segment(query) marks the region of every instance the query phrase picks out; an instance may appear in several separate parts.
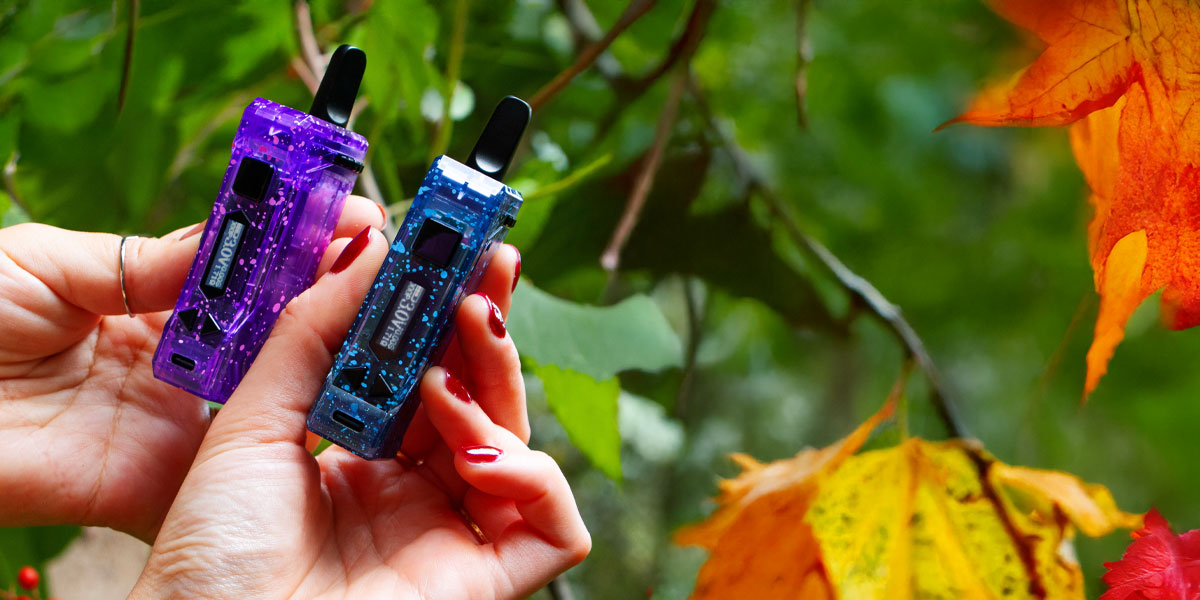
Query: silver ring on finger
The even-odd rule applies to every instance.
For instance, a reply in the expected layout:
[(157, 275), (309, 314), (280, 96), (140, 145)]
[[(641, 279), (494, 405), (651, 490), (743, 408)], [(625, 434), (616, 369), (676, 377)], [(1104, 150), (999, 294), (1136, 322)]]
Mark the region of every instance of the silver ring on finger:
[(126, 246), (127, 241), (140, 237), (138, 236), (123, 236), (120, 241), (119, 250), (119, 271), (120, 287), (123, 304), (126, 312), (128, 316), (132, 317), (133, 315), (129, 302), (126, 283)]

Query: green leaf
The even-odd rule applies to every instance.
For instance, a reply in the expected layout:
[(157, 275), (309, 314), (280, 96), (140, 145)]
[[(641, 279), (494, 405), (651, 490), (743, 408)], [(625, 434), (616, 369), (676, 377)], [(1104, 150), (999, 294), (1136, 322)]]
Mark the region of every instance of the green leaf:
[(619, 383), (614, 376), (600, 381), (584, 373), (547, 364), (537, 366), (533, 373), (542, 381), (548, 406), (565, 429), (570, 441), (606, 476), (619, 481), (622, 477), (620, 458), (621, 441), (618, 428), (618, 398), (620, 394)]
[(517, 288), (507, 322), (508, 328), (522, 354), (531, 358), (541, 365), (555, 365), (588, 375), (597, 380), (610, 379), (618, 372), (634, 369), (651, 372), (680, 365), (682, 356), (680, 341), (657, 305), (646, 296), (636, 295), (612, 306), (602, 307), (577, 304), (553, 296), (523, 281)]

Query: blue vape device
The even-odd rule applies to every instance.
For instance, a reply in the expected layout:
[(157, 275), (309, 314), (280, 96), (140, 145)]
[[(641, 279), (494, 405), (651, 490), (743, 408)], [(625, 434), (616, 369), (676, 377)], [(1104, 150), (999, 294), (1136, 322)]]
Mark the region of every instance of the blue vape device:
[(475, 290), (494, 253), (513, 225), (522, 201), (520, 193), (500, 183), (532, 113), (525, 101), (509, 96), (499, 103), (465, 164), (444, 155), (436, 159), (427, 174), (337, 356), (307, 420), (308, 429), (366, 459), (393, 458), (399, 450), (403, 435), (419, 403), (418, 383), (429, 366), (439, 363), (453, 329), (453, 320), (461, 299)]

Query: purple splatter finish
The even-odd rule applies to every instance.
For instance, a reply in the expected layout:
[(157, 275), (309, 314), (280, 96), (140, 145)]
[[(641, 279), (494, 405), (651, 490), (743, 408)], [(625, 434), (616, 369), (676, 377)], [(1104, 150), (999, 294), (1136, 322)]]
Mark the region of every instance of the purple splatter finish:
[(320, 260), (331, 239), (347, 194), (352, 190), (368, 146), (364, 137), (316, 117), (261, 98), (247, 106), (233, 143), (231, 158), (220, 191), (202, 236), (199, 249), (173, 313), (165, 325), (153, 362), (155, 377), (209, 400), (224, 403), (239, 383), (275, 325), (281, 307), (312, 284)]

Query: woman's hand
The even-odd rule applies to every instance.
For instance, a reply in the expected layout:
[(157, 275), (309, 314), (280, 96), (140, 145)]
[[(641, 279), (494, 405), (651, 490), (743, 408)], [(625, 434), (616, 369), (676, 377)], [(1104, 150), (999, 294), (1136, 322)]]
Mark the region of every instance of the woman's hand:
[(584, 558), (591, 543), (563, 474), (548, 455), (528, 449), (529, 430), (518, 353), (502, 324), (520, 259), (509, 245), (497, 252), (477, 294), (464, 299), (456, 316), (457, 336), (443, 365), (429, 370), (420, 385), (422, 403), (397, 458), (367, 462), (333, 446), (315, 459), (306, 448), (306, 415), (387, 249), (383, 237), (373, 231), (369, 245), (347, 270), (328, 274), (288, 306), (268, 342), (233, 397), (217, 415), (161, 529), (146, 568), (131, 597), (282, 598), (521, 598)]
[[(0, 526), (65, 523), (107, 526), (152, 541), (208, 427), (211, 415), (205, 401), (153, 378), (151, 360), (163, 326), (177, 298), (197, 250), (201, 226), (182, 229), (161, 238), (135, 238), (127, 241), (125, 283), (133, 318), (126, 315), (118, 266), (119, 235), (75, 232), (33, 223), (0, 229), (0, 457)], [(381, 227), (383, 213), (369, 199), (349, 197), (335, 235), (351, 236), (367, 226)], [(330, 252), (338, 252), (345, 240), (332, 244)]]

